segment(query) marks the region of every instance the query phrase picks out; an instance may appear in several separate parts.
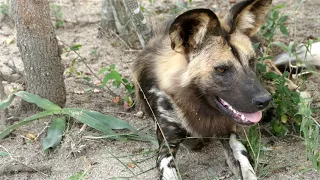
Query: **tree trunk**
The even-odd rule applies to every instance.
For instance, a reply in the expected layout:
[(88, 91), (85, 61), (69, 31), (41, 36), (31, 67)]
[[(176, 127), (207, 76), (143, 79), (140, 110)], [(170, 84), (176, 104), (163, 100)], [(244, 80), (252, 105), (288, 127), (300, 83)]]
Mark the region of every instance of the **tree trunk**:
[(110, 30), (115, 33), (131, 47), (135, 47), (139, 46), (139, 39), (137, 35), (136, 30), (133, 24), (130, 20), (130, 13), (127, 12), (127, 9), (124, 1), (127, 1), (125, 0), (103, 0), (102, 9), (101, 20), (101, 24), (100, 35)]
[(124, 0), (126, 6), (128, 10), (131, 15), (131, 19), (136, 28), (137, 33), (141, 44), (144, 49), (145, 45), (151, 37), (152, 35), (152, 31), (147, 25), (147, 21), (143, 14), (139, 5), (136, 0)]
[(102, 3), (101, 20), (100, 26), (101, 26), (99, 30), (100, 36), (104, 37), (105, 33), (107, 33), (106, 29), (111, 29), (112, 31), (117, 32), (113, 10), (113, 9), (112, 5), (111, 0), (103, 0)]
[[(64, 68), (61, 62), (61, 51), (59, 51), (57, 40), (50, 16), (50, 8), (48, 0), (12, 0), (11, 9), (12, 7), (12, 16), (15, 22), (17, 33), (17, 42), (24, 66), (26, 78), (27, 91), (31, 93), (37, 94), (42, 97), (48, 99), (62, 107), (65, 105), (66, 99), (66, 93), (63, 74)], [(22, 102), (22, 110), (31, 110), (35, 107), (26, 102)]]
[[(6, 100), (5, 99), (6, 95), (3, 83), (2, 82), (2, 74), (0, 71), (0, 101)], [(0, 131), (2, 131), (2, 130), (5, 126), (4, 127), (5, 123), (5, 110), (1, 110), (0, 108)]]

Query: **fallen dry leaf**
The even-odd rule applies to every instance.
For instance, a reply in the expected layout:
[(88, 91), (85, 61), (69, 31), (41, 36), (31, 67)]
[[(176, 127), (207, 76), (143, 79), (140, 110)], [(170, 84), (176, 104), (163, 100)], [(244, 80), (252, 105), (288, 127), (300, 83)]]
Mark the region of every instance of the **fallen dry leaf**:
[(135, 164), (131, 163), (127, 164), (129, 166), (127, 167), (134, 168), (137, 166)]
[(31, 133), (27, 133), (26, 132), (25, 137), (33, 141), (34, 139), (35, 141), (36, 135), (35, 134)]

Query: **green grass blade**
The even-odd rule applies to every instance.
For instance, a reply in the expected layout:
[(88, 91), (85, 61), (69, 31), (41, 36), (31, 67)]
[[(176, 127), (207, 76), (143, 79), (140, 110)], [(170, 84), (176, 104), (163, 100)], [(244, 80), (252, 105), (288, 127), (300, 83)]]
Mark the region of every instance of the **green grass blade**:
[(30, 103), (33, 103), (37, 105), (37, 106), (46, 110), (61, 110), (61, 108), (55, 104), (51, 102), (52, 101), (40, 97), (40, 96), (24, 91), (20, 91), (16, 93), (15, 94), (15, 95)]
[(15, 97), (15, 95), (12, 95), (10, 96), (6, 99), (5, 100), (0, 102), (0, 110), (3, 109), (5, 109), (11, 104)]
[(63, 133), (66, 127), (66, 122), (65, 117), (55, 117), (52, 123), (48, 129), (48, 133), (43, 142), (43, 151), (47, 151), (50, 148), (54, 148), (59, 145), (62, 139)]
[[(90, 114), (87, 114), (88, 110), (75, 108), (65, 108), (60, 112), (63, 114), (68, 115), (89, 126), (97, 130), (102, 132), (107, 135), (114, 135), (117, 133), (114, 131), (108, 126), (99, 119), (97, 119), (94, 117), (90, 116)], [(106, 121), (105, 119), (102, 121)]]
[(3, 157), (8, 156), (10, 155), (6, 152), (0, 151), (0, 157)]
[[(79, 117), (84, 117), (89, 119), (96, 123), (95, 125), (102, 124), (100, 125), (108, 127), (108, 129), (117, 129), (117, 130), (121, 129), (125, 129), (133, 131), (136, 131), (136, 129), (129, 124), (129, 123), (125, 121), (109, 115), (105, 115), (99, 112), (85, 109), (70, 109), (66, 108), (61, 112), (68, 111), (70, 115), (75, 118)], [(73, 116), (73, 114), (76, 116), (76, 117)]]
[(24, 119), (24, 120), (14, 124), (10, 126), (3, 130), (0, 134), (0, 139), (2, 139), (6, 137), (8, 135), (13, 131), (18, 128), (33, 121), (38, 119), (44, 117), (51, 115), (55, 115), (53, 114), (60, 112), (58, 111), (45, 111), (38, 113)]
[(71, 180), (84, 180), (87, 175), (87, 171), (80, 171), (82, 172), (78, 172), (78, 173), (74, 175), (69, 177), (68, 179)]

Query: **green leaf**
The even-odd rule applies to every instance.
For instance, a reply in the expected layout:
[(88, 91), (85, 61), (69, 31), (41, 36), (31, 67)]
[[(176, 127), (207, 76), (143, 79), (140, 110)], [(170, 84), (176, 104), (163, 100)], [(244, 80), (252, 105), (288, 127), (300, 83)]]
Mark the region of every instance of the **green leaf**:
[(110, 74), (111, 73), (107, 73), (104, 77), (101, 84), (101, 87), (105, 87), (109, 80), (111, 79)]
[(6, 152), (0, 151), (0, 158), (2, 156), (3, 157), (8, 156), (10, 155)]
[(292, 53), (293, 46), (295, 42), (293, 41), (291, 41), (288, 46), (288, 49), (287, 51), (291, 57)]
[(5, 109), (11, 104), (15, 97), (15, 95), (12, 95), (10, 96), (6, 99), (5, 100), (0, 102), (0, 110), (3, 109)]
[(50, 101), (46, 99), (40, 97), (40, 96), (33, 94), (30, 93), (25, 91), (20, 91), (16, 93), (15, 94), (15, 95), (30, 103), (33, 103), (37, 105), (37, 106), (46, 110), (53, 110), (51, 111), (57, 110), (61, 110), (61, 108)]
[(105, 73), (108, 69), (105, 67), (104, 67), (100, 69), (98, 73), (100, 75)]
[(254, 50), (257, 50), (259, 47), (261, 43), (259, 42), (251, 44), (253, 45)]
[(116, 66), (115, 64), (111, 64), (110, 66), (110, 70), (114, 70)]
[(111, 135), (117, 134), (111, 129), (126, 129), (134, 131), (138, 131), (128, 123), (127, 122), (114, 117), (113, 116), (105, 115), (101, 113), (95, 111), (91, 111), (86, 109), (66, 108), (62, 110), (62, 113), (70, 116), (91, 127), (104, 133), (104, 134)]
[(281, 24), (282, 24), (287, 21), (288, 17), (289, 16), (283, 16), (279, 19), (278, 23)]
[(122, 77), (116, 70), (112, 70), (110, 74), (110, 77), (116, 81), (118, 85), (119, 84), (122, 82)]
[(69, 49), (72, 51), (76, 51), (80, 49), (81, 46), (82, 48), (82, 45), (80, 44), (76, 44), (78, 45), (74, 45)]
[(74, 175), (69, 177), (68, 179), (71, 180), (82, 180), (86, 177), (84, 176), (87, 176), (87, 172), (85, 171), (80, 171), (82, 172), (78, 172), (78, 173)]
[(279, 18), (279, 11), (274, 11), (273, 14), (273, 19), (276, 20)]
[(144, 7), (140, 5), (140, 10), (143, 12), (145, 12), (145, 7)]
[(273, 36), (273, 31), (270, 30), (265, 33), (263, 35), (264, 38), (269, 38)]
[(280, 26), (280, 30), (282, 33), (283, 34), (287, 36), (289, 35), (287, 28), (284, 24), (281, 24)]
[(278, 41), (270, 43), (273, 45), (275, 45), (279, 47), (285, 51), (288, 51), (288, 49), (287, 45), (281, 42)]
[(266, 65), (258, 62), (256, 65), (257, 69), (263, 73), (267, 72), (266, 71)]
[(266, 77), (264, 78), (271, 79), (269, 80), (280, 78), (281, 76), (273, 72), (267, 72), (264, 76)]
[(125, 85), (125, 87), (129, 94), (135, 93), (134, 92), (134, 90), (131, 85)]
[(66, 122), (65, 117), (58, 117), (54, 118), (52, 123), (48, 129), (48, 133), (43, 142), (43, 151), (47, 151), (50, 148), (54, 148), (59, 145), (62, 139), (63, 133), (66, 127)]
[(122, 78), (122, 81), (126, 84), (130, 83), (129, 82), (126, 78)]
[(61, 111), (47, 110), (33, 115), (24, 119), (24, 120), (14, 124), (10, 126), (3, 130), (0, 134), (0, 139), (2, 139), (6, 137), (8, 135), (13, 131), (18, 128), (26, 124), (31, 123), (31, 122), (40, 118), (45, 117), (51, 115), (53, 115), (60, 112)]
[(91, 81), (91, 78), (87, 76), (86, 76), (84, 77), (83, 78), (83, 79), (89, 82)]
[(278, 9), (284, 8), (286, 6), (284, 4), (280, 4), (275, 6), (271, 9), (277, 10)]

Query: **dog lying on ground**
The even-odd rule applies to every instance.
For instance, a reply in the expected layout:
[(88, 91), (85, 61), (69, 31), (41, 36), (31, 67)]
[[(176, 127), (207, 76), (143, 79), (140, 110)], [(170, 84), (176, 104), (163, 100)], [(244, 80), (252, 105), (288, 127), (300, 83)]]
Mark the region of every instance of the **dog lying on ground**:
[(267, 18), (268, 12), (271, 6), (272, 0), (247, 0), (234, 5), (225, 17), (219, 18), (213, 11), (206, 9), (196, 9), (190, 10), (180, 15), (172, 21), (154, 31), (154, 35), (134, 64), (134, 72), (136, 95), (147, 111), (155, 119), (157, 126), (157, 135), (159, 146), (157, 161), (157, 166), (161, 174), (160, 178), (166, 180), (179, 179), (175, 163), (175, 156), (181, 143), (189, 136), (200, 138), (216, 136), (221, 137), (221, 142), (224, 148), (227, 164), (235, 175), (246, 180), (258, 179), (248, 159), (248, 154), (243, 144), (236, 139), (236, 124), (245, 125), (251, 125), (259, 122), (262, 116), (262, 110), (266, 108), (271, 100), (271, 96), (258, 80), (254, 71), (255, 53), (250, 38), (257, 33)]

